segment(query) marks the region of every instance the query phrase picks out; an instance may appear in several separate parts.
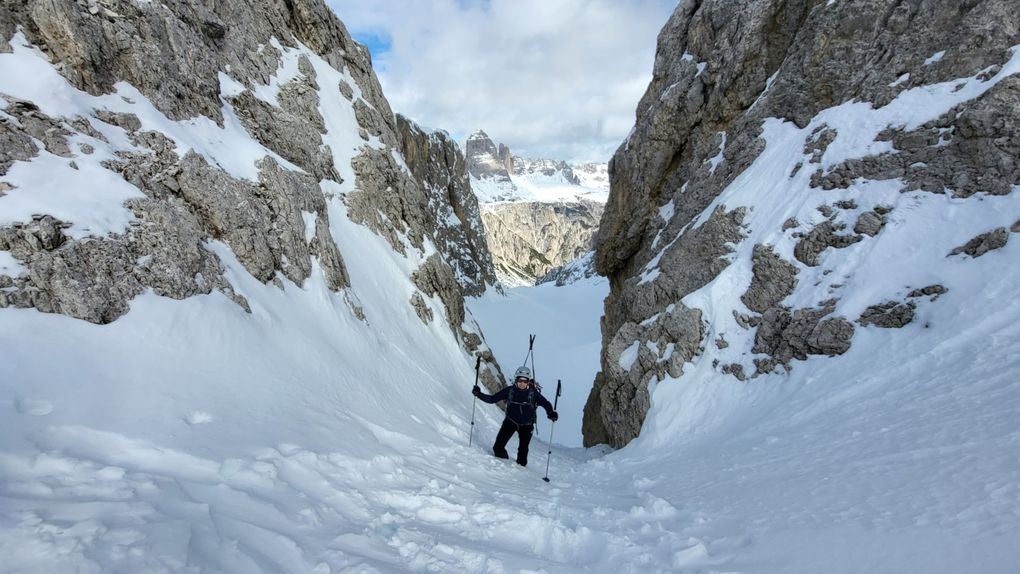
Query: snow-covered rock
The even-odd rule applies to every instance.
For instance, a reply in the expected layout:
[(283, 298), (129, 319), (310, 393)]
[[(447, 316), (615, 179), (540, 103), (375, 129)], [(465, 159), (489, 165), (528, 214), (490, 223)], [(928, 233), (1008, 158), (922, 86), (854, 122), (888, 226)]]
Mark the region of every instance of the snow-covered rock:
[(471, 189), (464, 156), (456, 142), (444, 131), (426, 131), (410, 120), (398, 114), (397, 123), (403, 155), (415, 179), (427, 188), (430, 205), (435, 214), (434, 222), (435, 238), (446, 262), (453, 267), (457, 280), (465, 295), (479, 295), (496, 282), (491, 256), (486, 241), (478, 202)]
[[(989, 273), (987, 260), (1006, 258), (1008, 229), (1020, 216), (1020, 144), (1014, 128), (1020, 124), (1018, 12), (1005, 0), (972, 1), (965, 10), (948, 0), (918, 6), (886, 0), (817, 3), (759, 0), (741, 8), (740, 18), (733, 18), (731, 2), (682, 2), (660, 35), (653, 79), (638, 107), (636, 128), (614, 155), (611, 193), (596, 241), (595, 269), (609, 277), (612, 291), (606, 305), (602, 366), (586, 408), (585, 444), (625, 445), (638, 435), (652, 406), (649, 389), (692, 385), (690, 372), (717, 377), (720, 388), (753, 378), (763, 386), (822, 359), (837, 363), (861, 341), (871, 340), (877, 327), (901, 327), (887, 336), (894, 347), (922, 337), (934, 348), (947, 344), (955, 333), (1003, 309), (982, 294), (1018, 284), (1015, 265), (1000, 266), (985, 284), (971, 279)], [(967, 301), (987, 301), (974, 315), (957, 317), (953, 328), (930, 329), (934, 320)], [(624, 369), (618, 356), (636, 340), (642, 341), (637, 359)], [(877, 361), (851, 377), (878, 376), (895, 365)], [(937, 285), (948, 291), (935, 297), (913, 295)], [(981, 351), (993, 358), (998, 351), (992, 343)], [(656, 351), (674, 345), (668, 358)]]
[(598, 277), (594, 267), (594, 251), (590, 251), (566, 264), (552, 269), (536, 281), (536, 285), (548, 283), (553, 283), (557, 286), (563, 286)]

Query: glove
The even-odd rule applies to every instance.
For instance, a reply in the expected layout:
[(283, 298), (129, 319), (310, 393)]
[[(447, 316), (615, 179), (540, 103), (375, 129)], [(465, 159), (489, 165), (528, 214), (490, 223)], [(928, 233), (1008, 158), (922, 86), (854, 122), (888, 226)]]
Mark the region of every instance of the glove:
[(472, 394), (477, 397), (478, 397), (482, 394), (480, 389), (478, 385), (474, 386), (472, 390)]
[(555, 423), (558, 419), (558, 413), (554, 411), (552, 411), (552, 412), (548, 414), (548, 419)]

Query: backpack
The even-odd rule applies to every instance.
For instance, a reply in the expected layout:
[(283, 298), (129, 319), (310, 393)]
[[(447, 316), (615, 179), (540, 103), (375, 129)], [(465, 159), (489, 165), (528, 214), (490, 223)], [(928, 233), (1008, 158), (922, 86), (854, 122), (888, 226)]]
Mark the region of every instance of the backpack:
[(511, 391), (507, 398), (507, 404), (528, 404), (533, 410), (537, 410), (534, 395), (536, 391), (541, 391), (541, 387), (535, 380), (531, 380), (531, 385), (529, 383), (527, 399), (526, 403), (522, 402), (516, 402), (512, 400), (516, 389), (512, 384), (511, 387)]

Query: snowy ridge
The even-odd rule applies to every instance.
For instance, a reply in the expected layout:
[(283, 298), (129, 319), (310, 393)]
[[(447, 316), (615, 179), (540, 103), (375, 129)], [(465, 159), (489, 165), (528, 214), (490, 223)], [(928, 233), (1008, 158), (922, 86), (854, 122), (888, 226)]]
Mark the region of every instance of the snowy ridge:
[(605, 203), (609, 191), (608, 164), (592, 163), (570, 163), (563, 161), (547, 159), (533, 159), (513, 156), (506, 145), (494, 143), (484, 131), (478, 130), (467, 138), (465, 146), (472, 189), (481, 203), (524, 202), (575, 202), (583, 199)]
[(551, 203), (587, 200), (605, 203), (609, 191), (608, 180), (602, 180), (596, 176), (586, 179), (580, 184), (570, 181), (560, 172), (549, 175), (536, 172), (524, 174), (511, 174), (509, 181), (492, 178), (471, 177), (471, 187), (481, 203), (522, 202), (534, 202)]

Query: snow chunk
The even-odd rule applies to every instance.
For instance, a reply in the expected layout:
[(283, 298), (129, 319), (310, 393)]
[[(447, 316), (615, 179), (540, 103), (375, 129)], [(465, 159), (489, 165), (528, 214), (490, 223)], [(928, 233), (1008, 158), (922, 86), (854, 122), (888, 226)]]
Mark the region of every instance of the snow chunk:
[(675, 213), (675, 205), (672, 200), (658, 209), (660, 218), (664, 221), (668, 223), (673, 217)]
[(300, 50), (286, 48), (274, 36), (270, 41), (271, 45), (281, 52), (281, 59), (279, 67), (267, 85), (257, 85), (252, 90), (255, 97), (278, 108), (280, 107), (278, 97), (282, 87), (300, 77), (299, 63), (301, 54)]
[(315, 236), (316, 228), (316, 221), (317, 217), (316, 213), (302, 210), (302, 217), (304, 221), (304, 235), (306, 243), (310, 243)]
[(707, 63), (703, 62), (697, 62), (694, 57), (694, 56), (689, 53), (685, 52), (681, 59), (688, 62), (695, 63), (697, 70), (695, 77), (697, 77), (701, 75), (707, 67)]
[(893, 82), (887, 85), (890, 87), (896, 87), (908, 81), (910, 77), (910, 73), (905, 73), (900, 76)]
[(714, 174), (719, 164), (723, 161), (727, 138), (727, 132), (720, 132), (721, 140), (717, 155), (707, 160), (710, 165), (710, 174)]
[(931, 64), (936, 63), (942, 60), (947, 51), (943, 50), (934, 54), (923, 62), (922, 66), (927, 66)]
[(636, 341), (620, 354), (618, 361), (619, 366), (625, 371), (629, 371), (637, 360), (640, 346), (640, 341)]
[(38, 156), (27, 162), (14, 162), (4, 179), (16, 187), (0, 198), (0, 226), (31, 220), (35, 214), (48, 214), (73, 225), (64, 232), (74, 239), (125, 232), (135, 215), (122, 205), (128, 199), (145, 197), (141, 191), (117, 174), (92, 161), (80, 161), (76, 170), (68, 160), (41, 150)]

